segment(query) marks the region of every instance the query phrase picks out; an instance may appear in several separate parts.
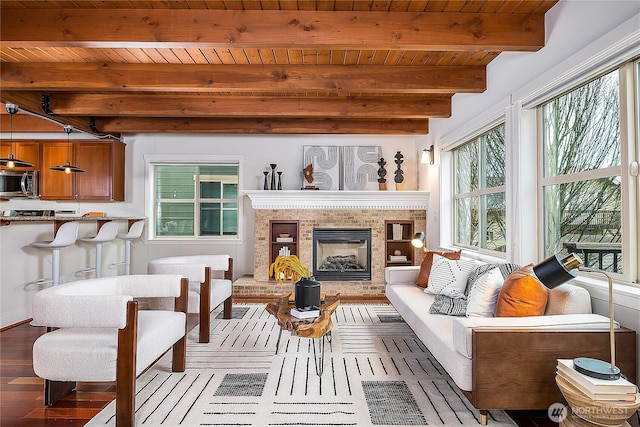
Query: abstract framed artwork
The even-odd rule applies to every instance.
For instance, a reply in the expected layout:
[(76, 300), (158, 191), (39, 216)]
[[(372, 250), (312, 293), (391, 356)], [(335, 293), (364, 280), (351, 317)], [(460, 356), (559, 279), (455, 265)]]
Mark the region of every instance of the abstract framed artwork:
[(342, 177), (343, 189), (351, 191), (378, 190), (378, 162), (381, 150), (379, 146), (344, 146), (342, 149)]
[(303, 146), (303, 168), (311, 164), (313, 168), (313, 182), (303, 182), (303, 187), (306, 185), (311, 185), (320, 190), (340, 190), (340, 153), (341, 151), (339, 146)]

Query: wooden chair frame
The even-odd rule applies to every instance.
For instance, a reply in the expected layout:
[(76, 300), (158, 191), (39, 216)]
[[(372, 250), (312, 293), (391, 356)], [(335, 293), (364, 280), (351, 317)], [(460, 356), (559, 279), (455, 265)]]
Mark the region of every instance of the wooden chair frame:
[[(124, 328), (118, 330), (118, 344), (116, 390), (116, 427), (135, 427), (136, 364), (137, 358), (138, 312), (138, 301), (128, 301), (127, 306), (127, 322)], [(45, 380), (45, 405), (50, 406), (76, 388), (76, 382), (69, 382)], [(185, 321), (185, 335), (172, 346), (173, 355), (172, 362), (172, 372), (184, 372), (186, 368), (186, 339), (187, 327)], [(188, 305), (188, 290), (189, 282), (187, 278), (181, 278), (181, 296), (175, 300), (175, 311), (184, 312), (186, 317)]]
[[(210, 343), (210, 313), (213, 308), (210, 306), (211, 302), (211, 281), (212, 269), (208, 265), (205, 269), (205, 276), (204, 281), (200, 283), (200, 296), (199, 319), (199, 343)], [(232, 295), (224, 301), (223, 312), (223, 319), (231, 319), (232, 313)], [(229, 280), (233, 283), (233, 258), (229, 257), (228, 262), (228, 269), (224, 273), (224, 279)]]

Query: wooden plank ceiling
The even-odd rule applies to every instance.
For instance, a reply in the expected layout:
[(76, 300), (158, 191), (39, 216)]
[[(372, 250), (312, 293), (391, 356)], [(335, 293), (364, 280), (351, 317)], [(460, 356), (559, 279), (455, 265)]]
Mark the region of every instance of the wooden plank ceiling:
[(451, 97), (456, 93), (477, 93), (486, 90), (486, 66), (502, 51), (538, 51), (545, 43), (544, 15), (558, 0), (443, 1), (427, 0), (329, 0), (113, 1), (83, 0), (29, 1), (1, 0), (0, 5), (0, 101), (14, 103), (24, 109), (88, 131), (115, 134), (138, 132), (254, 133), (428, 134), (428, 119), (451, 117)]

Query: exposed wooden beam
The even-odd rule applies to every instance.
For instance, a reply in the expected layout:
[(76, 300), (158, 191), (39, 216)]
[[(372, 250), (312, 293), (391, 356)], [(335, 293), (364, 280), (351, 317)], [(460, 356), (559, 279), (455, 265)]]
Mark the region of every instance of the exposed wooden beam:
[(101, 132), (110, 133), (153, 133), (157, 132), (170, 133), (229, 133), (252, 134), (413, 134), (426, 135), (428, 131), (428, 119), (400, 119), (394, 120), (378, 119), (374, 120), (352, 119), (309, 119), (305, 118), (285, 119), (266, 119), (232, 118), (215, 119), (203, 118), (162, 118), (158, 119), (125, 117), (121, 118), (104, 118), (96, 118), (96, 125)]
[[(372, 98), (304, 97), (300, 98), (286, 97), (214, 96), (126, 94), (107, 94), (61, 93), (53, 92), (50, 98), (50, 107), (58, 115), (102, 116), (197, 117), (271, 117), (370, 118), (445, 118), (451, 116), (451, 97), (440, 95), (420, 97), (380, 97)], [(20, 92), (4, 92), (6, 97), (17, 98)]]
[(71, 88), (75, 91), (110, 91), (125, 92), (129, 91), (180, 92), (297, 92), (305, 91), (361, 93), (431, 93), (482, 92), (486, 87), (486, 71), (484, 66), (397, 66), (279, 65), (208, 65), (89, 63), (3, 63), (0, 72), (1, 90), (20, 90), (65, 91)]
[[(8, 97), (6, 93), (2, 91), (0, 94), (0, 102), (5, 103), (14, 103), (24, 110), (43, 117), (37, 119), (55, 126), (60, 130), (65, 125), (69, 125), (89, 133), (97, 134), (89, 127), (89, 117), (72, 117), (59, 115), (51, 116), (44, 113), (41, 107), (40, 92), (17, 92)], [(29, 116), (25, 113), (19, 111), (14, 118), (14, 124), (16, 118), (20, 117)], [(38, 125), (39, 128), (47, 129), (51, 126)], [(111, 133), (119, 133), (119, 131), (115, 131)], [(54, 123), (46, 118), (57, 122)], [(28, 131), (26, 128), (22, 130)]]
[(138, 47), (151, 48), (184, 47), (245, 48), (274, 48), (416, 50), (465, 50), (469, 49), (534, 51), (543, 47), (545, 41), (544, 14), (470, 13), (435, 13), (348, 11), (290, 11), (155, 9), (140, 10), (124, 9), (52, 9), (3, 9), (0, 19), (0, 38), (6, 47), (37, 47), (48, 46), (71, 47)]
[[(14, 133), (18, 132), (63, 132), (63, 128), (60, 126), (43, 119), (18, 113), (14, 116), (12, 126)], [(9, 132), (11, 124), (10, 121), (10, 117), (7, 113), (0, 116), (0, 130), (3, 132)]]

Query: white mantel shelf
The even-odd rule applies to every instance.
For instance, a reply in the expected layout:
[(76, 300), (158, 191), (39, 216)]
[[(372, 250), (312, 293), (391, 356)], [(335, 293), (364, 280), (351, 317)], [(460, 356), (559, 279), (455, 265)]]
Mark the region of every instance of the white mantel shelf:
[(429, 202), (429, 192), (423, 191), (336, 191), (314, 190), (257, 190), (255, 191), (245, 191), (245, 195), (251, 200), (253, 209), (369, 209), (394, 210), (427, 210)]

